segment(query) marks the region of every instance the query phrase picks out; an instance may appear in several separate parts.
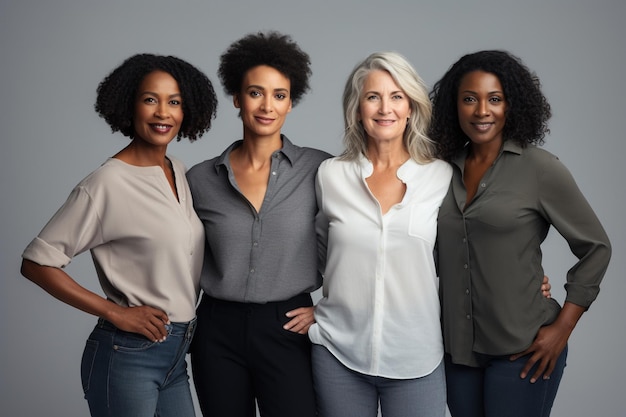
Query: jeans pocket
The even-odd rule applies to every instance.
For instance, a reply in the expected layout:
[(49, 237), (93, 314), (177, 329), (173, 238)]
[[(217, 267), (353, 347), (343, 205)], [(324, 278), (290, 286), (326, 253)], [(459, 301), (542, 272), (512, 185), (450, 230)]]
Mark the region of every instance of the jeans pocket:
[(83, 352), (81, 363), (81, 379), (83, 391), (86, 396), (89, 389), (91, 380), (92, 373), (97, 351), (99, 343), (94, 340), (88, 339), (86, 342), (85, 348)]
[(113, 338), (113, 349), (119, 351), (133, 352), (134, 351), (143, 351), (148, 349), (157, 344), (158, 342), (151, 341), (144, 336), (139, 334), (117, 330)]

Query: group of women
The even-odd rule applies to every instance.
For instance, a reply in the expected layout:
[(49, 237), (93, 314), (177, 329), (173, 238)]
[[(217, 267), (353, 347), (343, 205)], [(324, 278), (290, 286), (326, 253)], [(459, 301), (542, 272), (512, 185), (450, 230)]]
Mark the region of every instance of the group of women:
[[(594, 300), (611, 255), (608, 237), (566, 168), (551, 154), (537, 147), (546, 135), (550, 109), (535, 75), (517, 58), (504, 51), (483, 51), (463, 56), (429, 92), (409, 62), (396, 52), (374, 53), (357, 65), (349, 77), (343, 94), (345, 151), (337, 157), (293, 144), (281, 131), (287, 115), (309, 89), (310, 58), (288, 35), (270, 32), (250, 34), (236, 41), (220, 56), (219, 78), (240, 114), (244, 134), (220, 155), (188, 170), (165, 151), (174, 137), (196, 139), (209, 129), (217, 103), (211, 82), (195, 67), (172, 56), (133, 55), (99, 85), (96, 109), (112, 128), (131, 138), (130, 144), (78, 184), (64, 205), (25, 250), (21, 273), (61, 300), (100, 318), (85, 347), (81, 369), (83, 385), (92, 416), (194, 416), (184, 354), (190, 349), (194, 383), (204, 416), (253, 417), (256, 404), (262, 416), (377, 416), (445, 416), (446, 401), (453, 416), (548, 416), (565, 366), (567, 340), (578, 319)], [(564, 307), (542, 293), (541, 244), (552, 224), (566, 240), (579, 261), (568, 272)], [(62, 270), (73, 256), (90, 249), (106, 299), (85, 289)], [(322, 298), (314, 307), (310, 294), (322, 285)]]

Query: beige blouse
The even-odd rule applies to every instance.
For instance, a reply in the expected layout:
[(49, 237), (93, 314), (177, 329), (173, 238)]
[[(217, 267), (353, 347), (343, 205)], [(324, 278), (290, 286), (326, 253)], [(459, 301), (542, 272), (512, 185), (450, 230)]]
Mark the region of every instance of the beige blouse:
[(108, 298), (119, 305), (128, 306), (148, 305), (164, 310), (173, 322), (187, 322), (195, 317), (195, 307), (199, 291), (199, 282), (204, 250), (204, 234), (202, 225), (194, 211), (190, 192), (185, 176), (185, 166), (179, 161), (170, 157), (174, 168), (179, 201), (173, 193), (160, 166), (140, 167), (127, 164), (117, 159), (111, 158), (77, 185), (63, 205), (34, 240), (28, 245), (22, 256), (38, 264), (62, 268), (69, 264), (73, 257), (89, 249), (102, 289)]

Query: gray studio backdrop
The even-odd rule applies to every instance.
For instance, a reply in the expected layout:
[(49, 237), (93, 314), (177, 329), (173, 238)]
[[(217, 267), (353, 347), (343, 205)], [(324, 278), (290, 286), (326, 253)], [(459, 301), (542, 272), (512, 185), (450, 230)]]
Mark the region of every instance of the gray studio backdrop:
[[(79, 364), (84, 342), (96, 319), (60, 303), (19, 275), (20, 253), (60, 205), (77, 182), (128, 142), (118, 134), (114, 135), (92, 109), (98, 82), (131, 53), (146, 52), (176, 55), (197, 65), (215, 82), (221, 96), (215, 127), (197, 143), (174, 143), (169, 150), (189, 166), (218, 154), (242, 132), (230, 99), (223, 95), (216, 76), (219, 55), (232, 41), (251, 31), (274, 29), (291, 34), (311, 56), (313, 65), (312, 90), (290, 115), (283, 131), (296, 143), (338, 153), (341, 149), (342, 124), (340, 98), (345, 78), (356, 62), (376, 50), (396, 50), (407, 56), (430, 87), (461, 54), (487, 48), (505, 48), (518, 55), (540, 75), (554, 113), (546, 148), (559, 156), (572, 172), (606, 227), (614, 245), (614, 256), (597, 302), (582, 319), (571, 338), (569, 362), (552, 416), (622, 416), (626, 407), (623, 377), (626, 372), (624, 322), (626, 285), (622, 276), (626, 266), (623, 213), (625, 170), (620, 160), (626, 153), (624, 130), (626, 87), (623, 76), (626, 65), (625, 30), (626, 4), (623, 0), (532, 0), (418, 1), (319, 0), (303, 3), (273, 0), (262, 1), (66, 0), (0, 0), (0, 120), (2, 148), (0, 159), (2, 207), (1, 225), (0, 334), (0, 414), (7, 416), (41, 416), (76, 417), (89, 415), (81, 390)], [(554, 296), (562, 302), (564, 275), (574, 260), (560, 236), (552, 232), (545, 245), (545, 268), (552, 281)], [(81, 284), (99, 292), (89, 254), (78, 256), (68, 268)]]

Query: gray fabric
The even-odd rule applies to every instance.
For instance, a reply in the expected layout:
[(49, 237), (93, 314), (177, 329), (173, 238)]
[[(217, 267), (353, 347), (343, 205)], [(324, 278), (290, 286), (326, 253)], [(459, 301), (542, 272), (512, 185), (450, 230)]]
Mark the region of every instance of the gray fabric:
[(234, 142), (221, 156), (198, 164), (190, 169), (187, 174), (194, 201), (194, 206), (205, 228), (207, 241), (204, 265), (201, 278), (201, 286), (204, 292), (215, 298), (233, 301), (259, 303), (285, 300), (304, 292), (312, 292), (321, 286), (321, 278), (317, 265), (317, 244), (314, 219), (317, 212), (315, 193), (315, 176), (320, 162), (332, 156), (322, 151), (295, 146), (283, 135), (283, 148), (273, 154), (267, 191), (259, 214), (239, 191), (229, 163), (229, 153), (242, 142)]
[[(523, 149), (508, 140), (496, 161), (483, 177), (473, 200), (464, 211), (466, 192), (462, 179), (465, 155), (460, 155), (454, 162), (451, 186), (439, 212), (438, 225), (438, 261), (443, 318), (444, 344), (455, 363), (475, 365), (472, 352), (503, 355), (522, 351), (530, 345), (540, 326), (553, 322), (561, 309), (556, 301), (542, 297), (540, 289), (543, 276), (541, 245), (551, 225), (567, 240), (572, 252), (579, 260), (567, 273), (567, 301), (587, 308), (595, 299), (610, 258), (611, 248), (605, 231), (569, 172), (555, 156), (544, 150), (531, 146)], [(561, 277), (550, 277), (552, 285), (558, 285)]]

